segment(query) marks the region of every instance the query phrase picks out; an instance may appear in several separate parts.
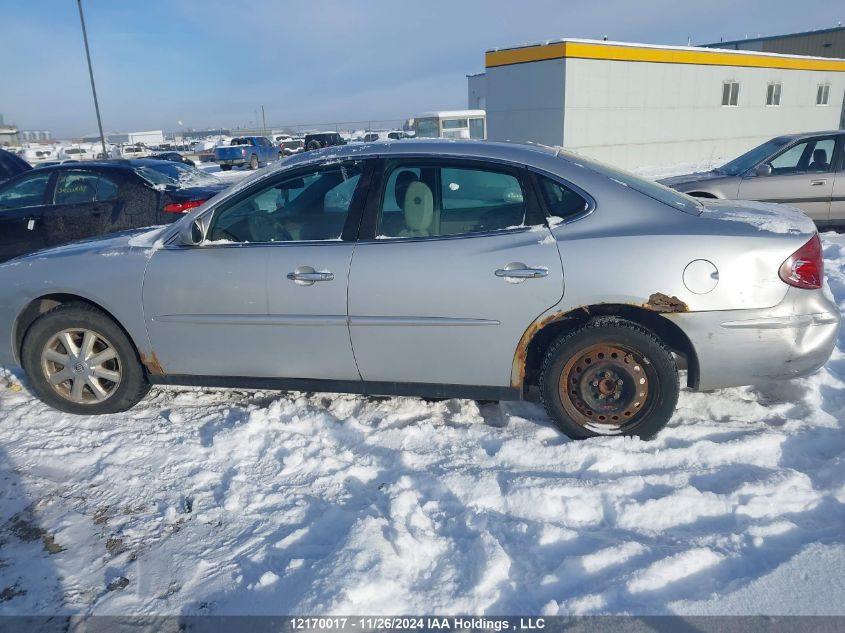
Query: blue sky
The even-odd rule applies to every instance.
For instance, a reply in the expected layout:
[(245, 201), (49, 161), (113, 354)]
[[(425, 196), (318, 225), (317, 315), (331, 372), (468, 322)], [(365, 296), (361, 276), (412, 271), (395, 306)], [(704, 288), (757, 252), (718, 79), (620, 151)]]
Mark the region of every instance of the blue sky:
[[(178, 119), (187, 127), (247, 125), (255, 120), (255, 110), (264, 104), (268, 125), (402, 119), (421, 111), (466, 107), (466, 74), (483, 70), (483, 53), (487, 49), (565, 37), (591, 38), (679, 45), (697, 43), (832, 27), (845, 18), (845, 4), (828, 0), (729, 1), (725, 0), (570, 0), (420, 0), (416, 2), (376, 0), (309, 1), (255, 0), (83, 0), (104, 125), (107, 130), (177, 129)], [(1, 40), (5, 52), (0, 113), (23, 129), (50, 129), (59, 135), (82, 135), (96, 130), (77, 9), (75, 0), (3, 0)]]

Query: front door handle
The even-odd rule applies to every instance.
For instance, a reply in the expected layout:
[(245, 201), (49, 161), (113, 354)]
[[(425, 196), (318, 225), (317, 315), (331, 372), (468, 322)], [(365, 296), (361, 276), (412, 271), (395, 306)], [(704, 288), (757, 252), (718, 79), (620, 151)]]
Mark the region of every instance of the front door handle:
[(330, 281), (334, 279), (334, 273), (325, 271), (320, 273), (310, 266), (300, 266), (295, 269), (295, 271), (287, 273), (287, 279), (294, 281), (297, 285), (312, 285), (316, 282), (321, 281)]
[(811, 186), (818, 186), (825, 185), (826, 183), (826, 179), (820, 179), (816, 180), (811, 180), (810, 183)]
[(527, 279), (546, 277), (549, 271), (545, 268), (535, 268), (527, 267), (523, 262), (513, 262), (508, 264), (504, 268), (495, 270), (495, 276), (509, 280), (516, 280), (521, 281)]

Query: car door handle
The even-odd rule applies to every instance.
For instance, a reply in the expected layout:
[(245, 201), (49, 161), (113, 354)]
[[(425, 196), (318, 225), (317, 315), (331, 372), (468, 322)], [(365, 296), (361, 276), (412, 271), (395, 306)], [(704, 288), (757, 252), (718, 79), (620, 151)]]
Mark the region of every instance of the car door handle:
[(818, 186), (825, 185), (827, 181), (825, 180), (827, 179), (819, 179), (817, 180), (811, 180), (810, 183), (811, 186)]
[(528, 279), (546, 277), (548, 274), (548, 270), (544, 268), (530, 268), (520, 263), (508, 264), (505, 268), (495, 270), (495, 276), (507, 279)]
[(332, 281), (335, 275), (331, 272), (319, 272), (309, 266), (303, 266), (296, 269), (296, 270), (287, 274), (287, 279), (293, 281), (299, 285), (311, 285), (316, 282), (321, 281)]

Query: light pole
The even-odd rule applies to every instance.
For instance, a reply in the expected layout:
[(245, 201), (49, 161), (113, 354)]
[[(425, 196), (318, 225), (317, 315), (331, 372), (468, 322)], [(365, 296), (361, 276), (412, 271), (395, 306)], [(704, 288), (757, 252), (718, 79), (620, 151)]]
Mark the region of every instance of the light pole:
[(104, 159), (108, 158), (108, 154), (101, 120), (92, 67), (90, 53), (81, 0), (77, 0), (78, 7), (82, 30), (86, 54), (89, 73), (93, 96), (98, 126), (102, 147)]

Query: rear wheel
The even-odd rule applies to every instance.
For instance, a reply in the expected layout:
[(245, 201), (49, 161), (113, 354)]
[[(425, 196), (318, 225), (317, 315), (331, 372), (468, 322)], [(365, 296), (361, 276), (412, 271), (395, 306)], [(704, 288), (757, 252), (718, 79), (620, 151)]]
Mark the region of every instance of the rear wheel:
[(83, 415), (121, 412), (131, 408), (145, 396), (150, 388), (131, 342), (121, 328), (103, 312), (86, 304), (72, 303), (60, 305), (39, 317), (27, 331), (22, 348), (22, 363), (36, 395), (47, 404), (64, 412)]
[(257, 156), (253, 154), (251, 157), (249, 164), (249, 168), (252, 170), (256, 170), (259, 166), (259, 162)]
[(223, 171), (227, 171), (231, 170), (232, 166), (230, 165), (220, 165), (220, 169)]
[(647, 440), (666, 425), (675, 409), (679, 392), (677, 368), (670, 352), (651, 332), (633, 322), (611, 317), (593, 320), (557, 339), (547, 351), (541, 376), (540, 388), (544, 405), (561, 430), (574, 439), (605, 435), (637, 435)]

